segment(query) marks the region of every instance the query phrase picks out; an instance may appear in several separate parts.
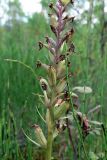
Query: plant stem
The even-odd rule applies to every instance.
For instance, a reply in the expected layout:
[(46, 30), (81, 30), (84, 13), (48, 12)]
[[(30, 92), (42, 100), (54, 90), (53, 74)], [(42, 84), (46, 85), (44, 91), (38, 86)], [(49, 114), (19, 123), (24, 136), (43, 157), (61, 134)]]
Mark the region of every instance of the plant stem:
[(51, 107), (49, 111), (50, 113), (50, 123), (49, 121), (50, 124), (48, 126), (48, 134), (47, 143), (46, 156), (46, 160), (51, 160), (52, 154), (52, 150), (53, 138), (54, 124), (54, 119), (53, 112), (53, 108)]
[(52, 132), (48, 132), (48, 136), (47, 145), (46, 158), (46, 160), (51, 160), (52, 149), (53, 137), (53, 132), (51, 131)]

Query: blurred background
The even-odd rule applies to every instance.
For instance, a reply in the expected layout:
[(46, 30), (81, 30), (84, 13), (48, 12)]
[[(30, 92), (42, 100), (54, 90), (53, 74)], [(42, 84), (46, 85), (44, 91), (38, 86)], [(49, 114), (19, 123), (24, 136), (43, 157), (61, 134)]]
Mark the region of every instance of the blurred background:
[[(38, 41), (43, 41), (46, 35), (53, 36), (50, 30), (49, 22), (48, 13), (50, 13), (48, 6), (49, 0), (5, 0), (0, 0), (0, 142), (0, 159), (7, 160), (31, 160), (35, 159), (37, 160), (41, 159), (39, 152), (34, 145), (26, 139), (23, 135), (22, 128), (34, 139), (33, 130), (32, 132), (31, 125), (35, 123), (40, 124), (43, 128), (45, 127), (43, 122), (38, 114), (37, 107), (39, 111), (44, 117), (44, 107), (40, 103), (36, 94), (41, 92), (38, 82), (35, 77), (35, 74), (39, 76), (45, 74), (40, 70), (36, 70), (36, 61), (39, 59), (44, 62), (46, 59), (47, 50), (38, 51)], [(75, 45), (75, 49), (76, 53), (71, 59), (71, 65), (72, 63), (71, 71), (76, 74), (72, 79), (72, 86), (81, 86), (85, 85), (90, 86), (93, 90), (92, 94), (85, 96), (80, 96), (80, 110), (87, 114), (89, 110), (99, 105), (101, 106), (101, 110), (99, 114), (95, 115), (93, 118), (99, 121), (102, 121), (107, 127), (107, 118), (106, 120), (107, 112), (107, 0), (75, 0), (74, 6), (69, 7), (69, 14), (75, 16), (75, 21), (73, 25), (75, 30), (73, 41)], [(88, 151), (94, 150), (92, 152), (103, 151), (104, 143), (104, 139), (99, 136), (97, 142), (94, 136), (90, 139), (90, 145), (87, 145)], [(68, 155), (72, 155), (72, 150), (68, 147), (65, 154)], [(17, 60), (15, 61), (11, 61), (6, 59)]]

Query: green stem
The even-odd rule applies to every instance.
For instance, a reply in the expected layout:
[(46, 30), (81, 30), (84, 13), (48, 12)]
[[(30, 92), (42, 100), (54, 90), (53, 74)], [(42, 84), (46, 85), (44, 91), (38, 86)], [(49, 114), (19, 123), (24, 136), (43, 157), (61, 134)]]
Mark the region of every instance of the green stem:
[(53, 132), (48, 132), (48, 136), (47, 145), (46, 158), (46, 160), (51, 160), (51, 159), (52, 155), (51, 157), (52, 153), (52, 149), (53, 137)]
[(54, 119), (53, 112), (53, 108), (51, 107), (49, 111), (50, 111), (50, 124), (48, 126), (48, 134), (47, 143), (46, 156), (46, 160), (51, 160), (52, 156), (52, 150), (53, 138), (54, 124)]

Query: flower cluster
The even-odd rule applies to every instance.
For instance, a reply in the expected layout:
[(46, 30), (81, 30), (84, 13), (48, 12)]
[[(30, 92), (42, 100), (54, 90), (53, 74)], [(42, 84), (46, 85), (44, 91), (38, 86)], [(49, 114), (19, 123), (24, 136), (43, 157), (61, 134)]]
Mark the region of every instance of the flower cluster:
[[(50, 3), (49, 6), (51, 10), (51, 13), (49, 13), (50, 21), (50, 28), (54, 35), (54, 39), (51, 37), (46, 36), (45, 39), (46, 39), (46, 43), (44, 43), (40, 41), (39, 44), (39, 50), (40, 50), (44, 47), (48, 49), (49, 53), (49, 65), (45, 64), (40, 61), (37, 62), (37, 68), (41, 68), (45, 70), (47, 72), (47, 76), (46, 78), (40, 77), (40, 85), (43, 92), (44, 98), (44, 106), (45, 104), (47, 110), (46, 117), (46, 122), (48, 130), (53, 132), (53, 140), (57, 134), (65, 129), (66, 127), (65, 123), (62, 124), (64, 125), (60, 125), (61, 121), (60, 119), (64, 116), (65, 116), (68, 111), (73, 107), (79, 108), (78, 107), (78, 97), (77, 95), (73, 93), (69, 93), (67, 85), (66, 67), (68, 67), (69, 69), (70, 63), (68, 60), (71, 55), (75, 52), (75, 47), (72, 41), (72, 37), (74, 33), (74, 29), (72, 27), (67, 29), (66, 30), (67, 26), (70, 26), (69, 23), (73, 23), (74, 19), (74, 15), (73, 17), (68, 15), (66, 11), (69, 4), (73, 5), (73, 1), (69, 1), (66, 5), (60, 0), (58, 0), (56, 4)], [(85, 132), (89, 129), (88, 122), (86, 126), (85, 124)], [(71, 106), (70, 102), (70, 95), (68, 94), (71, 94), (73, 103)], [(76, 117), (80, 120), (80, 114)], [(42, 137), (44, 142), (44, 136), (44, 134)], [(72, 75), (70, 74), (67, 76), (69, 77)], [(38, 130), (38, 127), (36, 127), (36, 130)], [(81, 118), (82, 120), (82, 115)], [(84, 131), (84, 126), (83, 129)], [(49, 142), (45, 143), (46, 144)]]
[[(67, 11), (68, 5), (73, 5), (73, 0), (69, 0), (65, 4), (63, 0), (57, 0), (56, 4), (50, 3), (48, 7), (52, 10), (49, 14), (50, 20), (50, 27), (54, 38), (47, 36), (45, 38), (45, 43), (44, 43), (40, 41), (39, 44), (39, 50), (40, 50), (44, 47), (48, 49), (49, 53), (49, 64), (42, 63), (41, 61), (37, 61), (37, 68), (42, 68), (47, 73), (45, 78), (40, 76), (39, 80), (41, 88), (43, 92), (43, 97), (42, 101), (46, 109), (46, 118), (45, 118), (47, 129), (47, 134), (48, 136), (46, 138), (41, 128), (37, 125), (32, 125), (35, 129), (35, 133), (37, 138), (37, 145), (46, 149), (46, 160), (51, 160), (52, 146), (53, 141), (55, 137), (67, 127), (66, 123), (62, 120), (63, 118), (61, 117), (67, 117), (67, 113), (71, 110), (74, 109), (75, 115), (77, 120), (81, 127), (82, 131), (83, 137), (86, 137), (88, 134), (90, 129), (89, 122), (86, 116), (83, 116), (83, 114), (77, 110), (79, 107), (78, 99), (78, 95), (74, 93), (77, 89), (80, 93), (91, 93), (92, 89), (88, 87), (74, 87), (72, 91), (74, 91), (72, 92), (69, 91), (67, 77), (69, 78), (73, 76), (71, 74), (66, 72), (67, 68), (69, 69), (70, 65), (69, 59), (71, 55), (75, 53), (75, 47), (72, 41), (73, 33), (74, 35), (74, 30), (70, 24), (74, 22), (74, 16), (69, 16), (66, 11)], [(72, 104), (71, 101), (71, 97), (72, 99)]]

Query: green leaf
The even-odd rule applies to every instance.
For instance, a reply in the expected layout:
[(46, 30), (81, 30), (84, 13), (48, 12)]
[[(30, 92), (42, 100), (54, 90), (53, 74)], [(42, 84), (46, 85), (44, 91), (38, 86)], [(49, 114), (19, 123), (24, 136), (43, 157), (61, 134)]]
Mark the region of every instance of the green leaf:
[(22, 129), (24, 134), (27, 138), (27, 139), (37, 146), (40, 147), (40, 144), (39, 144), (33, 140), (27, 135), (23, 129)]

